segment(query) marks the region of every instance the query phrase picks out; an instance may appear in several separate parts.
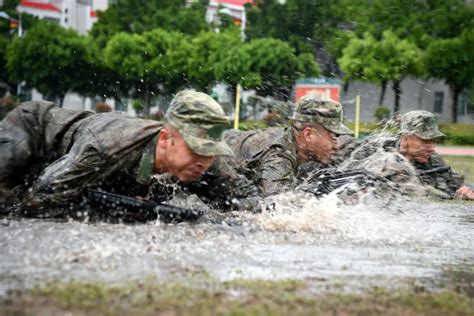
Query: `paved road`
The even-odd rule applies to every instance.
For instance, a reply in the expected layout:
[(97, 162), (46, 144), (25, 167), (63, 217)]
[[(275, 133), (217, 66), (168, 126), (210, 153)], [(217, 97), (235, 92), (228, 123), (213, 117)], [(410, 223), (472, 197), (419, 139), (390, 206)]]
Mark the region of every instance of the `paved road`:
[(474, 147), (451, 147), (439, 146), (435, 148), (436, 152), (442, 155), (446, 155), (465, 156), (473, 156), (474, 158)]

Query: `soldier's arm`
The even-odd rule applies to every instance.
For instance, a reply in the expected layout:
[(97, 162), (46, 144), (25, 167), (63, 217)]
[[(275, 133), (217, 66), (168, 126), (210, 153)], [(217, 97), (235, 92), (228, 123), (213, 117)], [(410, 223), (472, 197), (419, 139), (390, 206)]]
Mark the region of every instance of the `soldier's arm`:
[(22, 205), (22, 209), (25, 214), (29, 216), (51, 217), (62, 214), (58, 208), (63, 208), (68, 206), (73, 202), (77, 202), (78, 198), (87, 185), (96, 182), (102, 176), (108, 161), (97, 149), (98, 147), (91, 142), (93, 137), (91, 135), (90, 141), (84, 143), (80, 142), (76, 142), (69, 153), (63, 156), (44, 169), (44, 170), (24, 197)]
[(413, 165), (405, 158), (400, 154), (393, 152), (379, 152), (370, 156), (359, 164), (356, 168), (362, 168), (371, 172), (376, 175), (387, 179), (390, 183), (397, 187), (397, 191), (403, 194), (413, 196), (421, 196), (426, 195), (426, 188), (421, 185), (422, 184)]
[(290, 159), (279, 153), (271, 153), (260, 163), (260, 179), (258, 179), (259, 188), (264, 196), (267, 196), (295, 189), (297, 181), (296, 180), (296, 171)]
[(224, 195), (230, 198), (243, 198), (251, 196), (255, 196), (259, 194), (259, 190), (253, 182), (245, 177), (243, 174), (239, 173), (237, 163), (231, 158), (227, 158), (219, 157), (209, 170), (215, 175), (215, 179), (212, 184), (213, 191), (219, 192), (220, 195)]
[(197, 181), (191, 183), (183, 184), (189, 192), (196, 194), (206, 202), (218, 208), (226, 210), (230, 209), (258, 211), (260, 208), (260, 193), (256, 185), (244, 175), (238, 172), (242, 171), (237, 163), (232, 158), (226, 157), (219, 157), (214, 163), (210, 169)]
[[(449, 194), (450, 197), (454, 197), (462, 199), (474, 200), (474, 191), (469, 187), (464, 184), (464, 177), (462, 176), (456, 171), (451, 168), (449, 171), (440, 173), (435, 175), (435, 182), (433, 185), (438, 189)], [(440, 155), (434, 153), (430, 160), (433, 167), (438, 167), (447, 166), (447, 165)]]
[(355, 150), (360, 144), (359, 140), (349, 135), (342, 135), (337, 138), (337, 150), (335, 154), (331, 157), (330, 166), (339, 166), (343, 162), (348, 159)]
[[(431, 184), (431, 185), (453, 197), (455, 196), (456, 192), (459, 188), (463, 187), (464, 183), (464, 177), (460, 175), (457, 171), (451, 169), (445, 172), (441, 172), (435, 175), (434, 180), (436, 182)], [(440, 155), (436, 154), (433, 154), (430, 160), (430, 163), (433, 168), (447, 166), (447, 165)]]

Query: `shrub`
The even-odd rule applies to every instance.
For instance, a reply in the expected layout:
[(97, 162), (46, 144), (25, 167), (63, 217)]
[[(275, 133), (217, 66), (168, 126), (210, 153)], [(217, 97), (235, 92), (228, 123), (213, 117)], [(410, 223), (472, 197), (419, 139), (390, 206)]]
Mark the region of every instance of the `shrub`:
[(136, 99), (132, 101), (132, 105), (133, 109), (137, 112), (141, 112), (144, 108), (143, 102), (140, 100)]
[(375, 109), (374, 114), (374, 116), (378, 122), (379, 121), (387, 120), (390, 118), (391, 114), (391, 109), (386, 106), (379, 106)]
[(244, 131), (258, 129), (265, 128), (268, 126), (262, 121), (258, 121), (248, 120), (239, 123), (239, 130), (243, 130)]
[(439, 130), (447, 136), (441, 139), (441, 143), (449, 145), (467, 145), (474, 146), (474, 124), (460, 124), (444, 123), (439, 124)]

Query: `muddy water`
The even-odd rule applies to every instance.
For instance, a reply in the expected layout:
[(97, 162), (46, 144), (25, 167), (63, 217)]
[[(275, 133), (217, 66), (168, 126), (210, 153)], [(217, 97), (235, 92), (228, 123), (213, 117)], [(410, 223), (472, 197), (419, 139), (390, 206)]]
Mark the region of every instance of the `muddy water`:
[(64, 222), (25, 219), (19, 220), (1, 220), (0, 233), (0, 294), (4, 294), (8, 289), (29, 287), (51, 281), (64, 280), (120, 282), (153, 276), (163, 280), (175, 280), (182, 275), (201, 274), (216, 280), (229, 280), (237, 278), (281, 279), (288, 278), (317, 280), (322, 284), (333, 284), (341, 281), (359, 287), (377, 284), (378, 280), (392, 286), (408, 278), (436, 281), (447, 267), (472, 264), (474, 260), (474, 204), (443, 204), (431, 201), (414, 202), (404, 201), (393, 201), (389, 203), (369, 201), (355, 205), (345, 205), (332, 195), (320, 200), (304, 194), (287, 194), (271, 199), (272, 210), (260, 214), (228, 213), (224, 215), (209, 211), (200, 222), (193, 224), (166, 225), (159, 222), (142, 225), (91, 223), (74, 221)]

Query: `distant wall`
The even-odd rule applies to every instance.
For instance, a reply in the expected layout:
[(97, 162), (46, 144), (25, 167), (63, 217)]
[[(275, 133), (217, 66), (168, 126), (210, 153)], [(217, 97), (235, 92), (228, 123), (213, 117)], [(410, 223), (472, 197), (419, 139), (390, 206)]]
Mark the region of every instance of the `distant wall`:
[[(440, 115), (440, 121), (449, 121), (450, 117), (449, 106), (451, 98), (448, 86), (441, 81), (424, 81), (410, 78), (404, 80), (401, 85), (402, 93), (400, 101), (400, 112), (403, 113), (413, 110), (426, 110)], [(359, 81), (350, 83), (347, 92), (341, 91), (341, 102), (344, 108), (344, 116), (347, 121), (355, 121), (355, 99), (359, 93), (361, 97), (361, 121), (366, 122), (371, 121), (375, 121), (373, 114), (378, 104), (381, 88), (375, 85)], [(474, 124), (474, 113), (469, 113), (470, 110), (465, 102), (461, 102), (458, 118), (458, 123), (469, 123)], [(391, 84), (387, 86), (383, 104), (389, 107), (393, 112), (394, 104), (394, 94)], [(436, 108), (435, 103), (438, 105)]]

